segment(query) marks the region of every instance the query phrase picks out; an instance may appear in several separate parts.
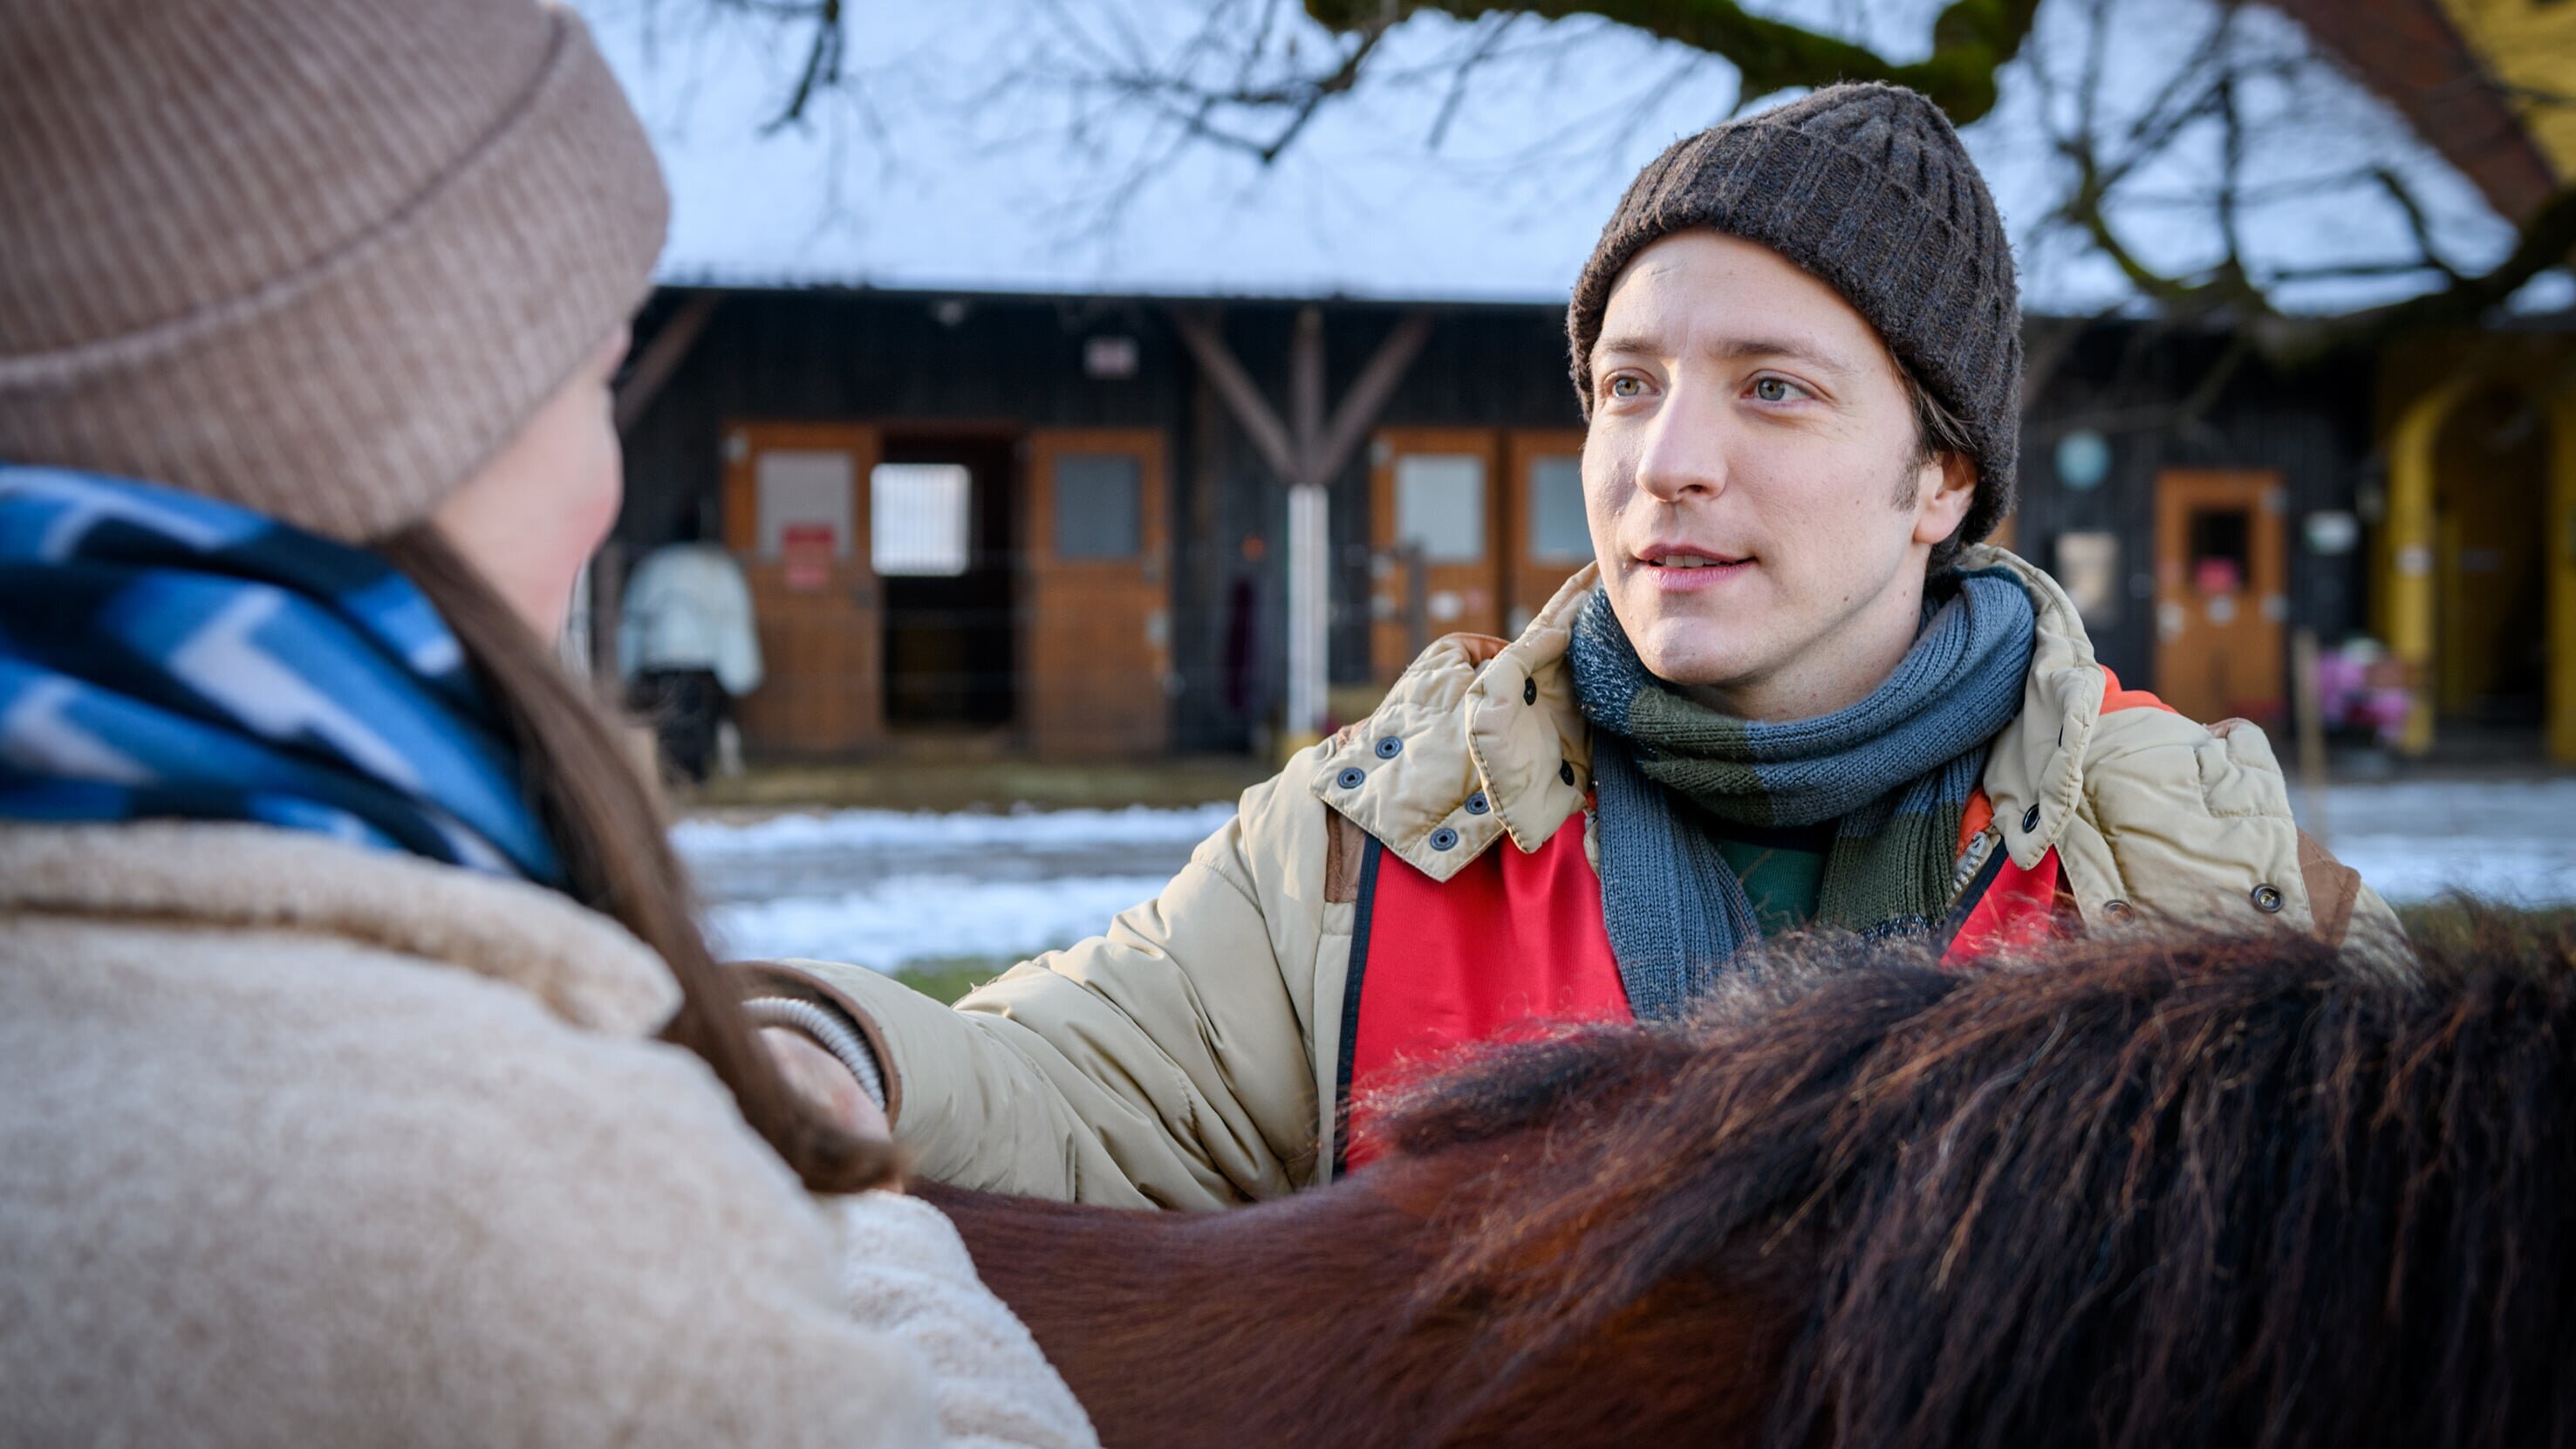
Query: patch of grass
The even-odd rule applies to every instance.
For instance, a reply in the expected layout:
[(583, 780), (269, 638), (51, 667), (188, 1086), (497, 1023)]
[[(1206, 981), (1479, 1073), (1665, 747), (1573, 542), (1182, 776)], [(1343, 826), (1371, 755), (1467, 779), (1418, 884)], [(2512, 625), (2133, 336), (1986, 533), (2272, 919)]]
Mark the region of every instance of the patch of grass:
[(1018, 961), (1013, 956), (963, 956), (927, 958), (909, 963), (889, 974), (896, 980), (944, 1004), (952, 1004), (970, 991), (1010, 969)]
[(2447, 897), (2395, 908), (2410, 940), (2425, 948), (2453, 954), (2470, 954), (2482, 947), (2493, 949), (2508, 943), (2576, 944), (2576, 906), (2555, 906), (2525, 909), (2462, 897)]

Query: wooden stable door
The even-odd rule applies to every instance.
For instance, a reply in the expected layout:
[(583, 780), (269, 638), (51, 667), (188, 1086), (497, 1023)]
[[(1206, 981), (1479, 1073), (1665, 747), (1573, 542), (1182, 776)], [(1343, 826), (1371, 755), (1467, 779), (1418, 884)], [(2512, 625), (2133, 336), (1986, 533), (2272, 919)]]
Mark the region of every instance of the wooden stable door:
[(1426, 642), (1456, 632), (1499, 634), (1505, 625), (1495, 433), (1488, 430), (1388, 429), (1377, 433), (1372, 450), (1372, 663), (1380, 682), (1393, 682)]
[(1152, 430), (1068, 429), (1035, 431), (1029, 438), (1026, 502), (1027, 613), (1025, 717), (1031, 749), (1044, 758), (1098, 758), (1157, 755), (1168, 746), (1171, 686), (1169, 548), (1163, 438)]
[(1581, 458), (1585, 435), (1581, 430), (1516, 430), (1507, 435), (1503, 545), (1506, 559), (1506, 633), (1516, 636), (1572, 575), (1594, 559), (1582, 489)]
[(878, 583), (872, 568), (868, 484), (881, 452), (876, 429), (844, 424), (741, 423), (727, 429), (725, 447), (724, 492), (726, 544), (742, 560), (751, 589), (766, 672), (764, 684), (739, 703), (738, 718), (747, 748), (764, 753), (814, 757), (863, 750), (883, 740), (881, 611)]
[(2274, 725), (2286, 720), (2284, 631), (2288, 612), (2284, 519), (2286, 492), (2278, 472), (2253, 470), (2167, 470), (2157, 477), (2156, 587), (2157, 607), (2156, 692), (2178, 712), (2204, 722), (2234, 717)]

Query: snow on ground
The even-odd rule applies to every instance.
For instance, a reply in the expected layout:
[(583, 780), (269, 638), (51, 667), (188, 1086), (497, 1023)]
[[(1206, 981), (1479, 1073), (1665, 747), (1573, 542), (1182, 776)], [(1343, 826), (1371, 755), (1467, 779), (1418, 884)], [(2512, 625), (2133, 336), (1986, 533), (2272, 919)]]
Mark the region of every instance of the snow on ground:
[(2422, 902), (2453, 890), (2521, 905), (2576, 903), (2576, 778), (2518, 781), (2425, 781), (2329, 787), (2324, 821), (2331, 850), (2391, 902)]
[[(1199, 841), (1230, 819), (1230, 804), (1190, 809), (936, 814), (860, 810), (783, 816), (743, 826), (692, 820), (673, 835), (710, 901), (710, 921), (725, 954), (741, 957), (802, 956), (851, 961), (884, 970), (934, 958), (1022, 958), (1100, 932), (1118, 911), (1154, 897)], [(2325, 821), (2332, 849), (2392, 902), (2421, 902), (2455, 889), (2523, 905), (2576, 902), (2576, 778), (2525, 781), (2441, 781), (2337, 786), (2328, 790)]]
[(1168, 878), (1164, 875), (1068, 876), (1035, 881), (988, 881), (952, 872), (892, 875), (866, 888), (834, 896), (805, 896), (722, 904), (710, 909), (710, 923), (723, 956), (734, 958), (803, 958), (848, 961), (888, 971), (912, 962), (954, 957), (1021, 959), (1101, 932), (1119, 911), (1155, 896)]
[(673, 839), (709, 899), (709, 922), (723, 955), (747, 958), (794, 956), (849, 961), (886, 971), (913, 962), (952, 957), (1022, 958), (1101, 932), (1119, 910), (1153, 898), (1199, 842), (1233, 816), (1231, 804), (1195, 808), (944, 813), (855, 810), (781, 816), (742, 826), (692, 820), (676, 827)]
[(1079, 809), (1040, 811), (1023, 808), (1010, 813), (853, 810), (776, 816), (743, 826), (702, 820), (682, 822), (672, 831), (675, 846), (696, 863), (823, 851), (881, 852), (1002, 848), (1081, 849), (1097, 846), (1179, 846), (1184, 853), (1234, 815), (1232, 804), (1216, 804), (1190, 809), (1129, 808), (1121, 810)]

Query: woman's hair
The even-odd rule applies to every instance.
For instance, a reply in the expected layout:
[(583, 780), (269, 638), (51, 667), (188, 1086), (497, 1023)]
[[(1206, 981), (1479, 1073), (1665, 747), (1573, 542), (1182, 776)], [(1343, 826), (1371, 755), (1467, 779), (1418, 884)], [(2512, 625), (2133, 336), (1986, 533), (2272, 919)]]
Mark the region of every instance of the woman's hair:
[(453, 631), (490, 697), (520, 761), (523, 788), (563, 859), (571, 896), (619, 922), (666, 961), (682, 989), (682, 1004), (661, 1035), (703, 1058), (733, 1094), (743, 1117), (814, 1192), (852, 1192), (892, 1182), (900, 1166), (894, 1148), (841, 1131), (789, 1086), (740, 1005), (740, 990), (712, 957), (695, 918), (693, 894), (669, 841), (656, 798), (627, 752), (609, 713), (589, 699), (513, 609), (430, 524), (422, 521), (376, 544), (376, 550), (418, 585)]

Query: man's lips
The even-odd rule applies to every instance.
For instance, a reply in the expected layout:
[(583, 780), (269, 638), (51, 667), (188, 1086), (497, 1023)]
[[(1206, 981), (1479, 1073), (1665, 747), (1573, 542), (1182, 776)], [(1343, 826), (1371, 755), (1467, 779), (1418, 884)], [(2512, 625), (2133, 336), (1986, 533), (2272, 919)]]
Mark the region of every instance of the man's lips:
[(1664, 590), (1686, 590), (1706, 587), (1742, 574), (1754, 561), (1751, 557), (1727, 554), (1691, 544), (1655, 543), (1635, 551), (1634, 560)]
[(1636, 549), (1632, 555), (1638, 563), (1647, 567), (1670, 570), (1739, 566), (1753, 561), (1750, 556), (1730, 553), (1690, 543), (1657, 541)]

